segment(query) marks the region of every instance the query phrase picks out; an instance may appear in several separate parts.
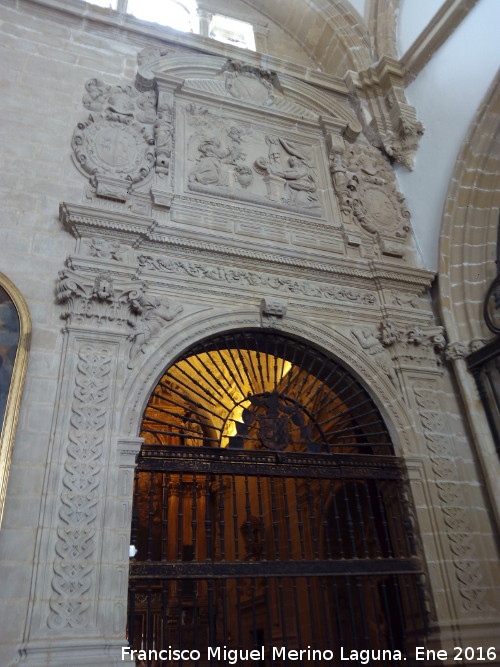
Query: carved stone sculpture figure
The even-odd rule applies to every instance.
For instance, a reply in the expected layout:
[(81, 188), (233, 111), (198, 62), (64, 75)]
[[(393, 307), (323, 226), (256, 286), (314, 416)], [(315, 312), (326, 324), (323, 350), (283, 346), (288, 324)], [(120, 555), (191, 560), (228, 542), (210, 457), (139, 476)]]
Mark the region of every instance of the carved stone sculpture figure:
[[(310, 159), (303, 148), (289, 141), (280, 138), (268, 136), (266, 142), (269, 148), (267, 158), (259, 157), (253, 165), (258, 174), (264, 175), (270, 199), (278, 199), (278, 191), (282, 192), (281, 200), (287, 204), (296, 204), (304, 208), (319, 208), (319, 199), (317, 193), (317, 185)], [(284, 167), (281, 155), (281, 149), (285, 150), (288, 156)], [(277, 183), (278, 179), (283, 179), (281, 184)]]
[(130, 358), (128, 366), (130, 369), (140, 350), (145, 352), (145, 348), (152, 338), (157, 334), (166, 323), (172, 320), (183, 311), (183, 306), (166, 297), (162, 298), (151, 296), (146, 296), (140, 289), (130, 293), (129, 297), (131, 310), (136, 313), (138, 317), (136, 321), (129, 321), (130, 326), (134, 327), (135, 331), (130, 337), (132, 344), (130, 350)]
[(289, 201), (295, 201), (298, 197), (300, 192), (305, 192), (309, 193), (308, 199), (311, 201), (317, 201), (317, 196), (312, 194), (317, 191), (317, 186), (306, 165), (297, 157), (291, 156), (288, 160), (288, 168), (281, 170), (276, 170), (270, 166), (269, 171), (275, 175), (285, 179), (285, 191), (289, 196)]
[(211, 138), (202, 141), (198, 147), (199, 154), (198, 163), (189, 176), (189, 183), (196, 182), (205, 185), (226, 185), (222, 166), (222, 164), (235, 164), (237, 160), (243, 159), (244, 155), (233, 148), (223, 149), (219, 138)]

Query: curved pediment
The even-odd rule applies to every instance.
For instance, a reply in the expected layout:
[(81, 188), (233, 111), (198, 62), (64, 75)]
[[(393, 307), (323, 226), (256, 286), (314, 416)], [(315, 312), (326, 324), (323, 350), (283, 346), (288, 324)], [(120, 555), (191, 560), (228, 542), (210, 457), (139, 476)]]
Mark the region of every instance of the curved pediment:
[(334, 126), (351, 141), (361, 132), (361, 126), (355, 115), (332, 95), (318, 90), (307, 83), (287, 74), (277, 73), (218, 56), (191, 54), (187, 55), (161, 55), (148, 63), (147, 67), (140, 67), (138, 74), (138, 85), (143, 88), (154, 85), (155, 79), (159, 86), (194, 92), (201, 96), (241, 105), (246, 109), (261, 110), (315, 123), (324, 122), (330, 126)]

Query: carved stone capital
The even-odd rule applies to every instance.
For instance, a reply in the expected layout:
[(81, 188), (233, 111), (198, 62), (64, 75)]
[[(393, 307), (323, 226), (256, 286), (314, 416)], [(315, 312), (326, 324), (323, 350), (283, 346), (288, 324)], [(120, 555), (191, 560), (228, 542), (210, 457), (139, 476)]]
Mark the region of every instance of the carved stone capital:
[(448, 361), (452, 360), (453, 361), (457, 360), (462, 359), (468, 354), (468, 349), (466, 344), (461, 342), (452, 342), (447, 345), (445, 349), (445, 357)]
[(129, 295), (140, 287), (144, 288), (144, 284), (136, 281), (118, 279), (105, 270), (99, 270), (93, 273), (80, 273), (67, 266), (60, 272), (56, 287), (56, 301), (65, 307), (60, 317), (66, 320), (69, 326), (79, 326), (88, 324), (107, 330), (128, 332), (131, 312)]

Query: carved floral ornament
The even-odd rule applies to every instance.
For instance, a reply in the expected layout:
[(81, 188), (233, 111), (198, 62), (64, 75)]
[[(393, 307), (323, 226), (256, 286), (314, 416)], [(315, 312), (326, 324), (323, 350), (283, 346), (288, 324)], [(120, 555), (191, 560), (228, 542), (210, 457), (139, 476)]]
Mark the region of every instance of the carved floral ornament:
[(316, 297), (342, 303), (355, 303), (373, 307), (377, 302), (377, 298), (374, 292), (353, 288), (297, 279), (230, 267), (209, 265), (201, 262), (173, 259), (148, 255), (140, 255), (137, 259), (140, 268), (153, 271), (160, 271), (165, 273), (191, 277), (204, 282), (217, 283), (239, 287), (264, 287), (284, 294), (309, 297)]

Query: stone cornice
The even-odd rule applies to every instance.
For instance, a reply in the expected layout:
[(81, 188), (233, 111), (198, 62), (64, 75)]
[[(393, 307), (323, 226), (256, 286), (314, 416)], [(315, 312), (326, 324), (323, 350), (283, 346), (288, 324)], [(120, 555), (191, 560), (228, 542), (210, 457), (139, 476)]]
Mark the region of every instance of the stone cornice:
[(166, 227), (159, 227), (153, 218), (128, 214), (115, 211), (97, 209), (92, 207), (63, 203), (59, 206), (62, 225), (77, 238), (82, 236), (100, 235), (122, 241), (143, 252), (161, 253), (162, 248), (174, 249), (188, 257), (194, 252), (199, 253), (200, 258), (233, 263), (235, 259), (260, 262), (276, 267), (288, 267), (312, 272), (328, 281), (327, 276), (364, 281), (374, 281), (381, 287), (403, 284), (412, 285), (423, 291), (430, 286), (434, 278), (434, 274), (424, 269), (397, 266), (378, 260), (356, 262), (349, 258), (337, 257), (330, 263), (301, 259), (285, 255), (181, 237), (167, 232)]
[(59, 217), (64, 228), (77, 238), (85, 234), (106, 230), (117, 233), (121, 240), (127, 241), (132, 245), (138, 242), (141, 238), (146, 239), (157, 224), (155, 220), (149, 217), (112, 210), (98, 209), (91, 207), (61, 202), (59, 210)]

